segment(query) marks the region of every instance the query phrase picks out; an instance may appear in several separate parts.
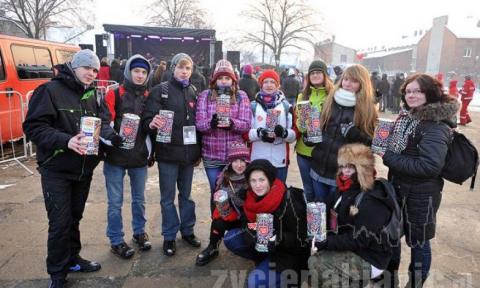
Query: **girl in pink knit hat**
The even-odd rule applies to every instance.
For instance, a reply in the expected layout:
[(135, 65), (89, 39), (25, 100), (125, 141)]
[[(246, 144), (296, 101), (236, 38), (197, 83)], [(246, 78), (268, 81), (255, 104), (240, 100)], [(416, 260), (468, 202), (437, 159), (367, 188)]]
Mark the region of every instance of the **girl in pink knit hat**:
[(240, 227), (240, 218), (248, 184), (244, 174), (250, 157), (248, 147), (242, 142), (234, 142), (229, 145), (228, 158), (228, 164), (219, 175), (216, 181), (215, 195), (216, 205), (212, 214), (212, 221), (210, 231), (210, 241), (208, 246), (196, 257), (196, 264), (200, 266), (206, 265), (219, 255), (219, 246), (225, 232), (230, 229)]

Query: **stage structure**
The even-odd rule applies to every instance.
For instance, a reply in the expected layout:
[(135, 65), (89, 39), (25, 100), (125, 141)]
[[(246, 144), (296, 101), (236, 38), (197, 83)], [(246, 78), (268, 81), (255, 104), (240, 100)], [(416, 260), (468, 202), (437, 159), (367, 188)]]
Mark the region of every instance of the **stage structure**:
[[(160, 60), (169, 61), (176, 53), (183, 52), (189, 54), (197, 65), (207, 67), (212, 67), (216, 58), (215, 51), (221, 41), (216, 41), (215, 35), (216, 31), (208, 29), (175, 28), (163, 27), (135, 26), (104, 24), (103, 27), (106, 32), (103, 36), (103, 43), (98, 43), (96, 48), (97, 52), (102, 51), (107, 54), (107, 57), (125, 59), (135, 54), (140, 54), (144, 56), (148, 53), (155, 58), (157, 65)], [(100, 45), (104, 47), (97, 47)]]

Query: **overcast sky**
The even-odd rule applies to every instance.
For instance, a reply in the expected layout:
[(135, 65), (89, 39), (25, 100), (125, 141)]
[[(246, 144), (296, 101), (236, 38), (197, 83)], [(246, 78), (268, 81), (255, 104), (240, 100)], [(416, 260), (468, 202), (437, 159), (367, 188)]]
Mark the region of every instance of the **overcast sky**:
[[(385, 45), (399, 38), (403, 35), (412, 34), (415, 29), (427, 29), (431, 27), (432, 19), (442, 15), (465, 16), (473, 16), (480, 19), (480, 0), (433, 1), (429, 0), (403, 0), (399, 1), (381, 0), (360, 1), (356, 0), (325, 1), (321, 0), (307, 0), (311, 7), (323, 17), (323, 22), (320, 16), (316, 20), (320, 23), (325, 23), (322, 27), (324, 32), (320, 38), (329, 35), (335, 35), (337, 43), (357, 49), (362, 49), (374, 46)], [(201, 6), (208, 11), (209, 22), (213, 24), (218, 40), (224, 40), (224, 50), (234, 48), (229, 46), (228, 39), (236, 36), (240, 30), (250, 25), (240, 15), (253, 0), (200, 0)], [(142, 8), (139, 4), (144, 0), (95, 0), (96, 10), (96, 27), (102, 30), (101, 25), (105, 23), (112, 24), (143, 25), (147, 19), (147, 13), (143, 12)]]

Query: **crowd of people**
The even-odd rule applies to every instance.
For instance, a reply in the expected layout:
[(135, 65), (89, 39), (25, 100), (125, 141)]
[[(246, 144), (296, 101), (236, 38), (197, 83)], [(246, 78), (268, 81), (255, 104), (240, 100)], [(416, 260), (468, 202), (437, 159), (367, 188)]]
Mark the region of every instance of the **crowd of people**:
[[(132, 241), (140, 250), (149, 251), (152, 246), (146, 230), (145, 189), (148, 168), (157, 163), (162, 221), (163, 253), (170, 257), (175, 256), (177, 236), (194, 248), (202, 247), (202, 241), (195, 235), (196, 205), (191, 196), (194, 169), (202, 160), (210, 191), (211, 222), (209, 244), (191, 261), (198, 265), (206, 265), (218, 257), (221, 242), (236, 255), (253, 261), (254, 269), (248, 274), (247, 287), (299, 287), (304, 280), (317, 287), (363, 287), (372, 282), (382, 283), (387, 287), (398, 287), (398, 272), (400, 264), (400, 241), (389, 241), (385, 229), (391, 218), (395, 204), (399, 205), (404, 217), (405, 242), (411, 249), (408, 287), (421, 287), (428, 277), (432, 255), (430, 240), (435, 237), (436, 214), (440, 206), (443, 181), (441, 174), (460, 104), (438, 79), (426, 74), (398, 75), (391, 88), (384, 74), (381, 80), (360, 64), (334, 70), (338, 79), (333, 82), (323, 61), (313, 60), (301, 82), (293, 70), (283, 79), (273, 68), (257, 72), (251, 64), (244, 65), (241, 80), (228, 60), (217, 61), (207, 86), (195, 85), (195, 65), (189, 55), (180, 52), (172, 58), (169, 66), (160, 64), (155, 72), (147, 57), (135, 54), (125, 62), (123, 72), (119, 73), (113, 63), (109, 71), (91, 50), (81, 50), (74, 55), (72, 61), (58, 66), (59, 75), (35, 89), (23, 127), (26, 134), (37, 146), (37, 158), (49, 224), (48, 236), (47, 271), (50, 276), (49, 288), (64, 287), (67, 274), (74, 271), (93, 272), (102, 268), (99, 263), (81, 258), (80, 224), (95, 168), (102, 159), (108, 201), (106, 235), (110, 241), (111, 252), (123, 259), (130, 259), (136, 251), (126, 243), (122, 217), (125, 174), (130, 178), (132, 225)], [(376, 180), (375, 159), (370, 146), (375, 135), (379, 109), (399, 112), (386, 151), (382, 156), (383, 162), (389, 169), (389, 183)], [(326, 237), (311, 236), (307, 205), (320, 202), (325, 203)], [(86, 116), (96, 117), (101, 140), (97, 153), (90, 153), (82, 127)], [(294, 145), (303, 189), (287, 188), (287, 176), (290, 163), (290, 145)], [(98, 100), (93, 85), (94, 79), (108, 74), (121, 84)], [(460, 124), (471, 122), (466, 108), (476, 87), (466, 78)], [(389, 188), (394, 189), (396, 197), (388, 197)], [(178, 207), (174, 204), (178, 192)]]

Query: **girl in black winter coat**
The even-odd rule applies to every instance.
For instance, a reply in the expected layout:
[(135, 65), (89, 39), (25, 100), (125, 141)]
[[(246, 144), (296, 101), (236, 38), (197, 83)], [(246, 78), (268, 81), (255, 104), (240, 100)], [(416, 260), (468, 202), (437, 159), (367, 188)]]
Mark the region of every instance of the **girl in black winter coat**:
[[(308, 251), (306, 219), (306, 205), (301, 189), (287, 189), (284, 183), (276, 177), (276, 169), (268, 160), (258, 159), (251, 162), (244, 173), (248, 181), (249, 186), (243, 206), (244, 220), (241, 228), (229, 230), (225, 236), (224, 241), (225, 246), (235, 254), (255, 262), (255, 269), (249, 273), (247, 287), (299, 287), (302, 280), (301, 271), (307, 268)], [(256, 236), (266, 234), (264, 228), (257, 228), (257, 216), (264, 213), (272, 215), (273, 237), (268, 239), (268, 252), (258, 252), (256, 245)]]
[(372, 144), (371, 143), (378, 115), (374, 102), (374, 93), (367, 69), (359, 64), (348, 67), (342, 75), (342, 79), (329, 94), (323, 105), (320, 120), (320, 126), (322, 130), (323, 141), (315, 145), (312, 154), (312, 168), (310, 174), (313, 180), (313, 186), (315, 201), (324, 202), (335, 191), (336, 185), (335, 179), (337, 171), (337, 154), (340, 147), (345, 144), (350, 143), (362, 143), (368, 145)]
[[(394, 185), (404, 216), (404, 228), (407, 244), (411, 249), (411, 260), (409, 268), (410, 281), (407, 287), (421, 287), (428, 275), (431, 263), (431, 256), (430, 239), (435, 237), (436, 214), (440, 204), (444, 182), (441, 175), (449, 144), (451, 140), (451, 129), (454, 125), (451, 121), (457, 113), (459, 106), (458, 102), (444, 93), (440, 82), (427, 74), (416, 74), (409, 77), (401, 88), (401, 92), (405, 110), (401, 112), (395, 123), (394, 130), (390, 137), (388, 148), (383, 157), (383, 162), (389, 169), (389, 175)], [(392, 271), (397, 271), (400, 263), (400, 245), (394, 249), (394, 255), (388, 269)]]
[[(369, 147), (362, 144), (346, 144), (338, 151), (338, 171), (336, 180), (338, 185), (336, 193), (327, 203), (327, 210), (329, 231), (326, 241), (316, 242), (314, 250), (322, 250), (315, 255), (311, 256), (308, 263), (312, 273), (312, 284), (319, 287), (342, 287), (342, 280), (349, 279), (349, 287), (361, 287), (367, 284), (371, 278), (376, 278), (386, 269), (392, 254), (391, 247), (386, 233), (382, 231), (389, 221), (394, 207), (394, 200), (387, 193), (382, 183), (375, 180), (374, 157)], [(361, 201), (357, 201), (360, 192), (364, 192)]]

